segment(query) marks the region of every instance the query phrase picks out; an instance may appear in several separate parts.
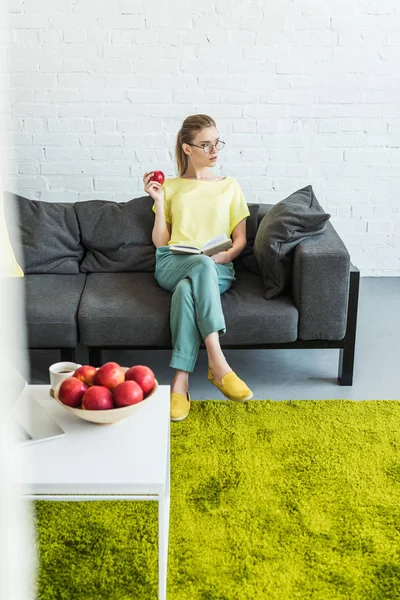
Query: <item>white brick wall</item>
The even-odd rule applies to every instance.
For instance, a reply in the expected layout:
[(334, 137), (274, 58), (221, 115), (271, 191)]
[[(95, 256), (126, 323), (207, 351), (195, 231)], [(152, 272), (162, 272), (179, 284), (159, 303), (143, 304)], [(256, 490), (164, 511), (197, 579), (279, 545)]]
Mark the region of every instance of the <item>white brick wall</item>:
[(400, 179), (400, 5), (398, 0), (263, 0), (203, 0), (196, 2), (145, 0), (23, 0), (8, 0), (8, 18), (0, 22), (0, 39), (8, 59), (2, 96), (3, 128), (9, 131), (2, 186), (32, 198), (61, 201), (97, 198), (127, 200), (143, 193), (142, 173), (161, 168), (169, 178), (174, 176), (174, 138), (185, 116), (199, 112), (212, 115), (226, 144), (215, 173), (237, 177), (249, 202), (275, 203), (309, 182), (350, 252), (352, 261), (364, 275), (400, 275), (400, 222), (399, 201)]

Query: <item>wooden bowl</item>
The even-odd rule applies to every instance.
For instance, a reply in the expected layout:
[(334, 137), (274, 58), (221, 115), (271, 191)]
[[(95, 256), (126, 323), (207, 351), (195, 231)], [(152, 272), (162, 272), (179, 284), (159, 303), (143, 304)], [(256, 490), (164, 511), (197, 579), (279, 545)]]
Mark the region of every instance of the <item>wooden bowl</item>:
[[(97, 424), (111, 424), (116, 423), (124, 419), (134, 413), (137, 409), (141, 405), (154, 395), (158, 388), (158, 383), (156, 379), (154, 387), (141, 402), (129, 406), (104, 410), (87, 410), (79, 408), (75, 408), (64, 404), (59, 400), (58, 393), (61, 383), (54, 389), (54, 398), (62, 407), (81, 419), (87, 421)], [(128, 367), (123, 369), (127, 371)]]

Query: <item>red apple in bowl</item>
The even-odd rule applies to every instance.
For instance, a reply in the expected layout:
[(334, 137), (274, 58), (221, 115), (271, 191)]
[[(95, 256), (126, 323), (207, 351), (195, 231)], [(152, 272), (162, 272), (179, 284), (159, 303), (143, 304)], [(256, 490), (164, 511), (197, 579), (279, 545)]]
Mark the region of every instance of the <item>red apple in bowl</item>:
[(125, 380), (127, 381), (132, 380), (139, 384), (143, 391), (144, 395), (148, 394), (154, 387), (155, 383), (155, 378), (154, 373), (149, 367), (142, 365), (136, 365), (129, 368), (125, 374)]
[(150, 181), (155, 181), (163, 185), (164, 181), (165, 181), (165, 177), (163, 172), (159, 170), (155, 170), (157, 171), (154, 171)]
[(115, 408), (112, 393), (107, 387), (96, 385), (89, 387), (83, 396), (82, 401), (82, 410), (106, 410), (110, 409)]
[(94, 377), (94, 384), (100, 386), (104, 386), (110, 390), (114, 389), (118, 384), (122, 383), (125, 379), (125, 374), (124, 370), (117, 362), (113, 362), (106, 363), (98, 369)]
[(58, 391), (58, 397), (60, 401), (64, 404), (68, 406), (75, 407), (79, 407), (82, 399), (88, 387), (86, 384), (79, 379), (73, 376), (71, 376), (63, 381), (60, 385)]
[(97, 368), (89, 365), (83, 365), (77, 369), (73, 375), (75, 377), (79, 379), (89, 386), (93, 385), (94, 383), (94, 378), (97, 372)]
[(129, 406), (137, 403), (143, 401), (143, 391), (139, 384), (134, 381), (129, 380), (121, 383), (113, 390), (113, 396), (116, 406), (119, 407)]

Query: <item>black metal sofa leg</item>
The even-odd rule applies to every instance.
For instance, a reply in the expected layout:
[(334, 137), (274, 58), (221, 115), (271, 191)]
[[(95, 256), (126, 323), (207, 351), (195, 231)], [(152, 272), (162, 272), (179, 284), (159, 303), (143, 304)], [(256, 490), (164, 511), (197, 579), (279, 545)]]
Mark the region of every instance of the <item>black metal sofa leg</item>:
[(60, 352), (61, 361), (74, 362), (75, 362), (75, 349), (73, 348), (62, 348), (61, 347)]
[(102, 365), (102, 350), (99, 348), (88, 348), (89, 365), (93, 366), (97, 367)]
[(352, 386), (353, 382), (353, 377), (355, 350), (356, 332), (358, 304), (360, 272), (357, 268), (352, 265), (350, 273), (350, 280), (347, 319), (347, 323), (346, 334), (344, 340), (344, 348), (340, 348), (339, 357), (339, 364), (338, 377), (340, 385), (345, 386)]

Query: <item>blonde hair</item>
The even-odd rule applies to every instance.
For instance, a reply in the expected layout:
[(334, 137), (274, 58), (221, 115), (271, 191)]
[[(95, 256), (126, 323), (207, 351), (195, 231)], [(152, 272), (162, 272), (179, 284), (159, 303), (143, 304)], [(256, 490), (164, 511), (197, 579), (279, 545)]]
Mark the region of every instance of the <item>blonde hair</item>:
[(182, 148), (183, 143), (189, 144), (193, 143), (193, 140), (197, 133), (207, 127), (216, 127), (216, 123), (210, 116), (203, 114), (189, 115), (184, 121), (177, 135), (175, 150), (175, 154), (178, 176), (180, 177), (184, 175), (188, 167), (189, 162), (189, 158)]

